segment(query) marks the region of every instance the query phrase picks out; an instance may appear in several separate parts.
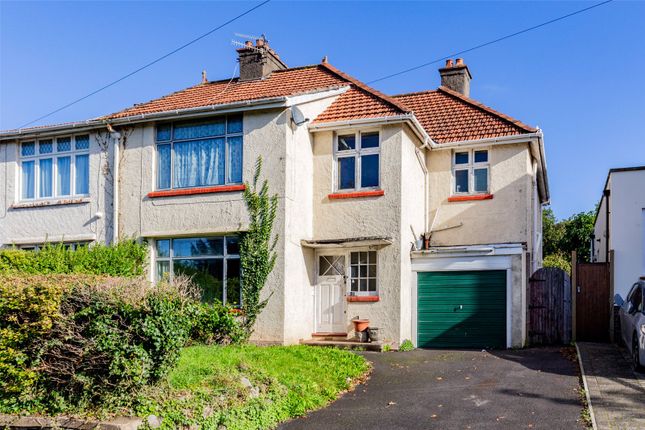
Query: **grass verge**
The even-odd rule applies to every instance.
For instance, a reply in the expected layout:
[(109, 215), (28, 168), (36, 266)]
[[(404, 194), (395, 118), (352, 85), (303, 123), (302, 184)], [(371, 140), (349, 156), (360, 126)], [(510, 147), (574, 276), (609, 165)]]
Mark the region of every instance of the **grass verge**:
[(353, 386), (367, 375), (370, 366), (362, 356), (336, 349), (301, 346), (289, 346), (261, 347), (245, 345), (241, 346), (195, 346), (184, 349), (178, 365), (160, 385), (148, 389), (139, 396), (131, 409), (120, 411), (143, 417), (154, 415), (161, 419), (161, 429), (191, 428), (216, 429), (223, 424), (228, 430), (273, 428), (279, 423), (325, 405)]

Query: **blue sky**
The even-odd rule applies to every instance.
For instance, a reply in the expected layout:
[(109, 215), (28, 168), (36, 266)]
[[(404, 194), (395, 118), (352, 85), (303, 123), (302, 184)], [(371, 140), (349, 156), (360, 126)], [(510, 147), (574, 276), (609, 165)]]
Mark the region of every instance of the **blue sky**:
[[(544, 130), (553, 208), (560, 219), (593, 208), (600, 195), (608, 168), (645, 164), (645, 47), (645, 3), (617, 1), (540, 29), (463, 55), (473, 75), (471, 97)], [(119, 84), (45, 120), (41, 124), (81, 120), (105, 114), (198, 83), (202, 69), (206, 69), (210, 80), (231, 78), (237, 57), (230, 39), (239, 39), (233, 33), (266, 34), (276, 52), (291, 66), (317, 63), (326, 54), (331, 64), (366, 82), (522, 29), (593, 4), (585, 2), (298, 2), (274, 1), (182, 51)], [(0, 2), (0, 130), (18, 127), (96, 89), (179, 46), (258, 3), (241, 2)], [(439, 84), (438, 65), (434, 65), (374, 84), (377, 89), (392, 94), (435, 88)]]

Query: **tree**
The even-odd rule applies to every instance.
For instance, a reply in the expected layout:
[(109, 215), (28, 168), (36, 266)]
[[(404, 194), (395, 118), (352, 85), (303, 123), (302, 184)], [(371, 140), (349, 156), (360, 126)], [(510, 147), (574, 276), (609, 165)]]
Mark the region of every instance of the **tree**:
[(551, 255), (556, 255), (562, 253), (561, 247), (562, 239), (564, 235), (564, 225), (557, 222), (554, 212), (551, 208), (548, 208), (543, 211), (543, 251), (544, 257)]
[[(577, 213), (566, 219), (558, 222), (551, 208), (547, 208), (543, 213), (543, 243), (544, 257), (545, 261), (554, 261), (566, 260), (570, 259), (571, 252), (576, 250), (578, 262), (586, 262), (590, 261), (589, 248), (589, 242), (593, 232), (595, 215), (593, 211)], [(552, 257), (548, 260), (547, 257)]]
[(564, 232), (562, 239), (562, 248), (569, 254), (575, 250), (579, 262), (590, 262), (590, 240), (594, 230), (595, 214), (591, 211), (588, 212), (581, 212), (572, 216), (564, 221), (565, 225)]
[(240, 243), (240, 261), (242, 272), (242, 295), (243, 327), (249, 337), (251, 335), (256, 318), (268, 302), (270, 296), (263, 300), (260, 299), (261, 291), (264, 286), (269, 275), (275, 265), (277, 254), (274, 250), (277, 242), (277, 236), (272, 239), (272, 230), (278, 207), (278, 194), (269, 195), (268, 181), (264, 180), (258, 190), (258, 184), (262, 166), (262, 160), (260, 156), (256, 163), (256, 169), (252, 184), (246, 183), (246, 188), (243, 195), (250, 217), (250, 224), (247, 232), (243, 234)]

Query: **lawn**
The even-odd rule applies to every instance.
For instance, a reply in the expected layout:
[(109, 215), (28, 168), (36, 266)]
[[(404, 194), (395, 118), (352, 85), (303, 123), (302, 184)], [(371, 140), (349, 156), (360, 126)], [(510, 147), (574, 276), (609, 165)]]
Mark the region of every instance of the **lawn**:
[(153, 414), (161, 419), (161, 429), (191, 428), (216, 429), (222, 424), (229, 430), (274, 428), (277, 424), (290, 418), (300, 416), (311, 410), (324, 406), (366, 376), (370, 366), (361, 356), (337, 349), (300, 346), (284, 346), (262, 347), (245, 345), (241, 346), (195, 346), (184, 349), (178, 365), (161, 384), (142, 393), (131, 413), (144, 417)]

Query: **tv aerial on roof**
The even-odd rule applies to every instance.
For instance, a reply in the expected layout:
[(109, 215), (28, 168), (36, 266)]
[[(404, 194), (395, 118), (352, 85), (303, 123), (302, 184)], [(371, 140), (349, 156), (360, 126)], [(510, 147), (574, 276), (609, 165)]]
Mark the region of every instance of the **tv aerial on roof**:
[(251, 35), (239, 33), (234, 33), (235, 36), (238, 37), (246, 39), (256, 40), (259, 39), (264, 39), (266, 42), (266, 38), (264, 34), (260, 35), (262, 36)]

